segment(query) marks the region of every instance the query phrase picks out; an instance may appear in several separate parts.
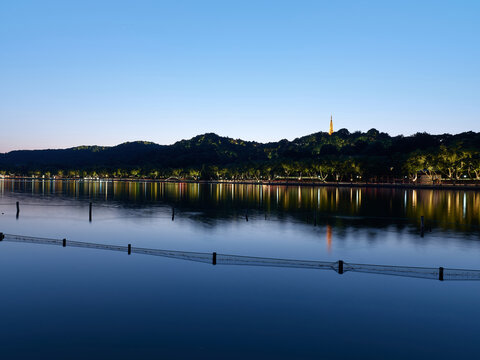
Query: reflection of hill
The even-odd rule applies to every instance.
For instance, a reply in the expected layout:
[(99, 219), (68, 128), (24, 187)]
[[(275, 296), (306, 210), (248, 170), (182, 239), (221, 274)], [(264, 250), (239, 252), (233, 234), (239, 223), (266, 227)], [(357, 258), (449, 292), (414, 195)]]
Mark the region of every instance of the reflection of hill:
[(99, 205), (113, 205), (125, 208), (148, 208), (154, 206), (162, 206), (175, 207), (177, 214), (185, 213), (191, 219), (206, 222), (218, 219), (244, 218), (247, 212), (250, 219), (288, 220), (313, 225), (325, 225), (381, 228), (394, 225), (400, 229), (407, 226), (415, 228), (419, 226), (420, 216), (425, 216), (427, 227), (469, 232), (478, 229), (480, 224), (480, 193), (464, 191), (407, 190), (364, 188), (300, 187), (218, 184), (155, 183), (147, 182), (39, 181), (34, 182), (5, 180), (0, 183), (2, 193), (17, 192), (19, 196), (35, 196), (42, 193), (43, 198), (81, 200), (91, 199)]

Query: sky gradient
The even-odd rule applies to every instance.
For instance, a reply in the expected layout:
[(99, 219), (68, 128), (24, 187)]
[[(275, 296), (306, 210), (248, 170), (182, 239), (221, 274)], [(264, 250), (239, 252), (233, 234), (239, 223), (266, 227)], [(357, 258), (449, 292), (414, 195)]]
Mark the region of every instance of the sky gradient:
[(480, 131), (480, 1), (278, 1), (208, 1), (105, 1), (39, 1), (5, 0), (0, 3), (0, 153), (16, 149), (58, 148), (82, 145), (114, 145), (125, 141), (144, 140), (167, 144), (207, 132), (214, 132), (220, 135), (264, 142), (289, 139), (319, 131), (327, 131), (331, 113), (336, 127), (363, 131), (373, 128), (395, 135), (427, 131), (431, 133)]

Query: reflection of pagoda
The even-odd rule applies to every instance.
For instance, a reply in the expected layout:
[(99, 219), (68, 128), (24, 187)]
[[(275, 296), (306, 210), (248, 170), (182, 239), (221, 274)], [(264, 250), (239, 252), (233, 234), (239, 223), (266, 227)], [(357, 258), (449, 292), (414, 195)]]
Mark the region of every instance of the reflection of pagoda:
[(328, 252), (331, 252), (332, 244), (332, 229), (331, 225), (327, 225), (326, 230), (327, 249)]
[(333, 118), (331, 115), (330, 126), (329, 131), (329, 135), (332, 135), (333, 131), (334, 133), (333, 126)]

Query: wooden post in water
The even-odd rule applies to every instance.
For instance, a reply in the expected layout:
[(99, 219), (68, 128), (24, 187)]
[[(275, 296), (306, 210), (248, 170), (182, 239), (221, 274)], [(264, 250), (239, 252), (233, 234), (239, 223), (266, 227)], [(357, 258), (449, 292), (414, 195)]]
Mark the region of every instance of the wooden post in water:
[(338, 272), (339, 274), (343, 274), (344, 270), (344, 264), (343, 260), (339, 260), (338, 263)]
[(172, 221), (174, 221), (175, 213), (174, 207), (172, 207)]
[(89, 221), (92, 222), (92, 202), (90, 202), (89, 205)]
[(248, 211), (247, 209), (245, 216), (246, 221), (248, 222)]
[(318, 226), (317, 225), (317, 220), (316, 209), (315, 209), (313, 214), (314, 218), (314, 227)]
[(5, 237), (4, 233), (0, 232), (0, 241), (2, 241)]
[(128, 255), (132, 254), (131, 253), (131, 244), (128, 244)]
[(65, 237), (62, 241), (62, 246), (65, 247), (66, 247), (66, 239)]
[(444, 280), (444, 269), (443, 267), (439, 267), (439, 280), (442, 281)]
[(19, 201), (17, 201), (16, 204), (16, 211), (17, 209), (16, 216), (18, 219), (20, 211)]
[(213, 252), (212, 257), (212, 264), (215, 265), (216, 265), (216, 259), (217, 253), (215, 252)]
[(421, 219), (421, 237), (425, 236), (424, 235), (425, 226), (424, 221), (424, 217), (422, 214)]

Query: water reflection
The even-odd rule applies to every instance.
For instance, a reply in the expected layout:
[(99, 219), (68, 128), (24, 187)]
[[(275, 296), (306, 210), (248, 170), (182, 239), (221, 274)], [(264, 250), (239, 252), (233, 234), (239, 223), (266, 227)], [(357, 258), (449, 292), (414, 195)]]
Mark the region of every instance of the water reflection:
[[(392, 344), (401, 338), (404, 344), (421, 344), (395, 349), (397, 358), (447, 358), (465, 357), (477, 351), (479, 282), (440, 282), (440, 266), (445, 267), (444, 279), (451, 275), (447, 269), (478, 269), (480, 198), (476, 192), (358, 188), (298, 187), (130, 182), (18, 181), (0, 180), (0, 232), (45, 238), (29, 246), (5, 240), (0, 246), (0, 266), (4, 307), (0, 337), (2, 358), (52, 358), (52, 340), (69, 354), (56, 357), (92, 358), (92, 352), (80, 352), (86, 347), (102, 358), (153, 357), (160, 352), (168, 358), (195, 358), (201, 351), (213, 354), (243, 347), (250, 349), (235, 358), (245, 358), (252, 354), (266, 354), (264, 358), (392, 358)], [(342, 275), (329, 271), (300, 270), (298, 261), (288, 262), (283, 259), (303, 259), (302, 264), (325, 265), (340, 271), (340, 259), (345, 261)], [(425, 216), (427, 225), (434, 224), (435, 230), (421, 239), (418, 225), (420, 214)], [(210, 265), (177, 259), (193, 256), (204, 257)], [(407, 275), (436, 279), (432, 281), (403, 278)], [(16, 201), (20, 201), (20, 218), (15, 221)], [(89, 202), (93, 202), (93, 221), (89, 223)], [(346, 338), (354, 340), (354, 346), (343, 346)], [(54, 246), (40, 246), (58, 238)], [(465, 273), (456, 272), (458, 278), (465, 279)], [(364, 264), (397, 265), (401, 266), (373, 266)], [(240, 344), (232, 343), (232, 339), (242, 339)]]
[(332, 227), (329, 225), (327, 225), (326, 228), (326, 234), (327, 250), (330, 254), (332, 247)]
[(300, 187), (235, 184), (210, 184), (112, 181), (14, 180), (0, 180), (0, 192), (3, 203), (8, 198), (19, 198), (31, 195), (45, 199), (51, 198), (71, 200), (86, 200), (103, 203), (112, 203), (117, 206), (138, 208), (156, 205), (166, 205), (175, 207), (180, 211), (200, 211), (198, 219), (202, 221), (220, 218), (228, 218), (248, 213), (250, 217), (267, 217), (267, 213), (281, 219), (288, 216), (302, 222), (327, 226), (327, 246), (331, 248), (332, 236), (332, 226), (338, 227), (345, 224), (380, 227), (395, 224), (401, 227), (407, 224), (418, 225), (420, 216), (424, 215), (428, 226), (465, 231), (477, 230), (480, 222), (480, 193), (474, 191), (393, 189), (371, 188)]

